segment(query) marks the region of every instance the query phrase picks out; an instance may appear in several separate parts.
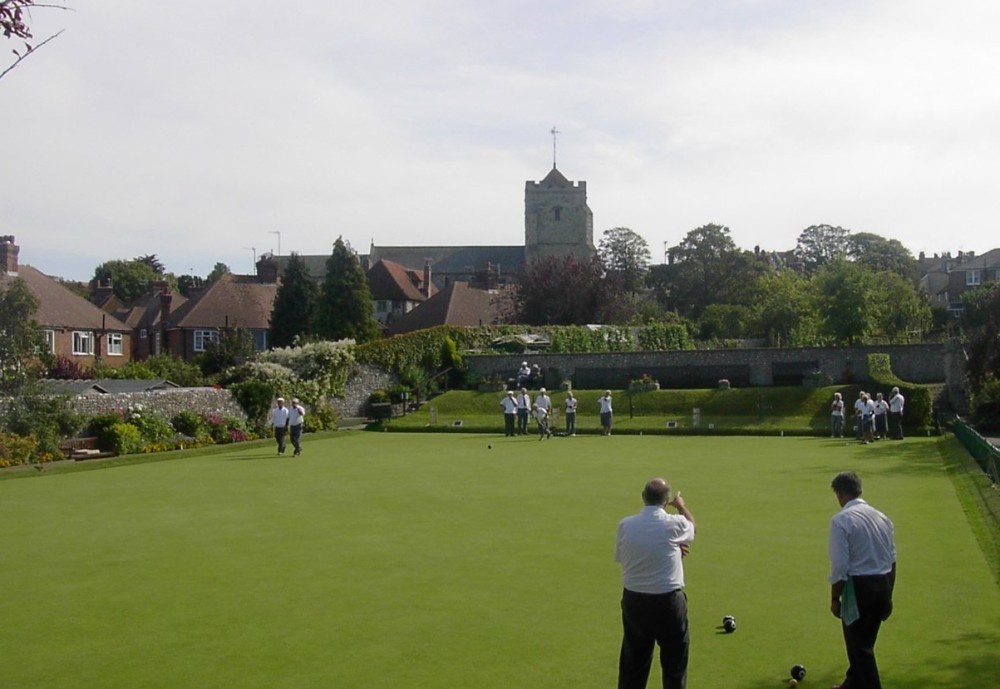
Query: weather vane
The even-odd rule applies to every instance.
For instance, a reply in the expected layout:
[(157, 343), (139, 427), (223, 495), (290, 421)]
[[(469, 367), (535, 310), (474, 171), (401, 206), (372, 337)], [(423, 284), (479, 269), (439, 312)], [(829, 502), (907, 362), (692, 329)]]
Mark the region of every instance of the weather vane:
[(550, 132), (553, 138), (553, 168), (556, 169), (556, 155), (557, 135), (560, 133), (554, 125)]

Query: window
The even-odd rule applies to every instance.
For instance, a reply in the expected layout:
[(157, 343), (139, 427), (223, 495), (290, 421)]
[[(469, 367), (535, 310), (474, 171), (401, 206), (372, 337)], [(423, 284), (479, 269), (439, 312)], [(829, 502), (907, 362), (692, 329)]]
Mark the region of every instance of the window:
[(388, 306), (389, 302), (382, 300), (377, 300), (377, 312), (381, 313), (385, 313), (389, 310)]
[(253, 330), (251, 333), (254, 344), (255, 350), (259, 352), (267, 351), (267, 330)]
[(561, 212), (562, 208), (558, 206), (556, 206), (553, 210), (553, 214), (554, 220), (559, 221), (561, 218)]
[(981, 272), (978, 270), (970, 270), (966, 272), (966, 282), (967, 286), (977, 286), (981, 284)]
[(109, 356), (121, 356), (123, 353), (123, 337), (121, 333), (109, 333), (107, 337), (107, 352)]
[(148, 333), (147, 329), (143, 328), (142, 328), (139, 333), (140, 339), (145, 339), (148, 337)]
[(94, 355), (94, 333), (91, 331), (74, 331), (72, 334), (73, 339), (72, 352), (75, 355)]
[(46, 349), (48, 352), (54, 354), (56, 350), (55, 348), (56, 344), (56, 334), (54, 330), (45, 330), (44, 334)]
[(201, 352), (205, 351), (208, 344), (211, 343), (219, 343), (219, 334), (217, 330), (195, 330), (193, 334), (194, 336), (194, 351)]

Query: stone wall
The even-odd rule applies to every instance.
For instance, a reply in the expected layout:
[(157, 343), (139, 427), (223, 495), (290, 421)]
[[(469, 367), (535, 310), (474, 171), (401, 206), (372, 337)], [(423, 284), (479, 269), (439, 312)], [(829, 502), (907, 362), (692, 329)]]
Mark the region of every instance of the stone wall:
[(182, 410), (191, 410), (203, 415), (215, 414), (246, 419), (246, 414), (228, 390), (205, 387), (203, 388), (181, 388), (158, 391), (127, 393), (82, 395), (71, 399), (70, 405), (73, 410), (87, 417), (114, 412), (121, 412), (140, 404), (145, 413), (152, 413), (168, 421)]
[(370, 365), (358, 365), (352, 373), (345, 386), (345, 395), (341, 398), (335, 398), (331, 400), (331, 406), (336, 409), (342, 418), (367, 417), (367, 405), (371, 392), (380, 389), (387, 390), (398, 383), (398, 377), (382, 368)]
[(466, 356), (469, 373), (486, 377), (498, 374), (505, 378), (513, 377), (522, 360), (543, 367), (545, 386), (556, 389), (566, 380), (579, 389), (626, 388), (629, 380), (648, 374), (659, 382), (663, 388), (697, 388), (714, 387), (720, 379), (727, 379), (735, 387), (801, 385), (806, 374), (819, 370), (830, 376), (834, 384), (869, 382), (867, 355), (873, 353), (889, 354), (894, 375), (909, 382), (925, 384), (945, 382), (945, 344), (852, 347), (844, 348), (774, 348), (580, 354), (556, 354), (552, 353)]

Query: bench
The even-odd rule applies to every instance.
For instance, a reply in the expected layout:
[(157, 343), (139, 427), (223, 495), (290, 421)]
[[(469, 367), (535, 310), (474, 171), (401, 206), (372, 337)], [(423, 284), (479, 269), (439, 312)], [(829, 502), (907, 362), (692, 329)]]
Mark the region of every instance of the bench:
[(98, 447), (98, 439), (95, 437), (82, 437), (78, 438), (70, 438), (63, 441), (59, 444), (59, 448), (63, 453), (66, 458), (78, 461), (82, 460), (100, 458), (115, 456), (115, 452), (101, 451)]

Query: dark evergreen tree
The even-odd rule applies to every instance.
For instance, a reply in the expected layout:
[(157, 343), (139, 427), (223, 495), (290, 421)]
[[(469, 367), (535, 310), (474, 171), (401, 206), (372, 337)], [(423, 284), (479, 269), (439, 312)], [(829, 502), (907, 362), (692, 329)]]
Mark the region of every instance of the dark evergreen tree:
[(360, 343), (377, 339), (380, 334), (379, 327), (373, 316), (372, 298), (367, 279), (356, 254), (342, 238), (338, 236), (326, 265), (326, 276), (322, 286), (317, 322), (317, 332), (322, 338), (331, 340), (352, 339)]
[(269, 343), (272, 347), (285, 347), (294, 345), (297, 338), (314, 334), (319, 296), (319, 289), (304, 262), (298, 254), (292, 253), (284, 272), (275, 299), (270, 320)]

